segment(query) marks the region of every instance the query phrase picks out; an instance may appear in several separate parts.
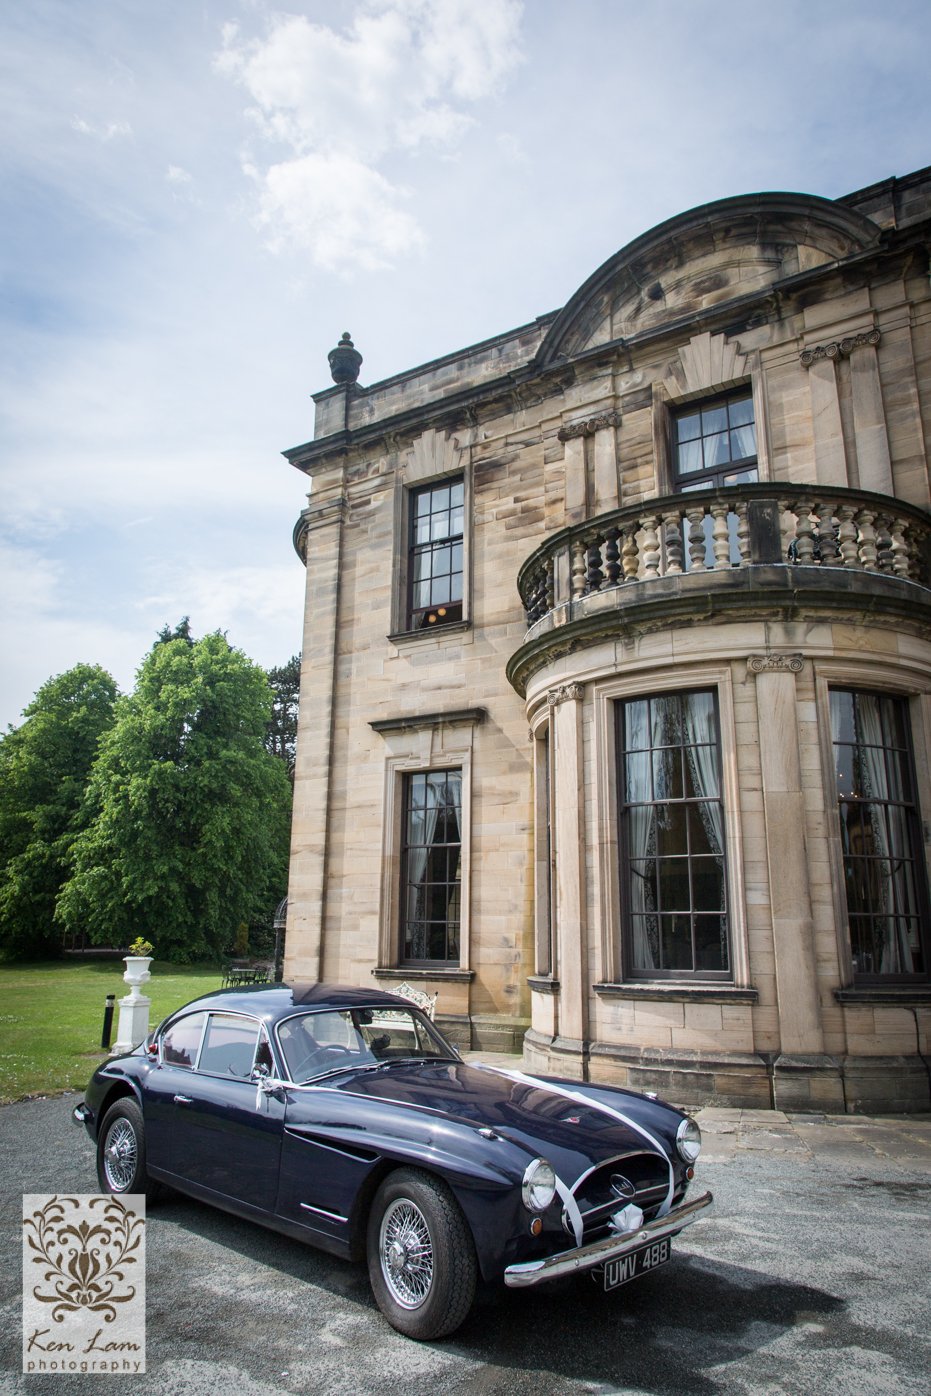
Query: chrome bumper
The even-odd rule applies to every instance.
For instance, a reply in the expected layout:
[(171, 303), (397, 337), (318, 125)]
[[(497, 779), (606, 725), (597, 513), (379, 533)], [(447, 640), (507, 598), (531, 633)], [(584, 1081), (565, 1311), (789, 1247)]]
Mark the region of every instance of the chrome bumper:
[(72, 1121), (75, 1125), (87, 1127), (92, 1118), (92, 1113), (82, 1100), (72, 1111)]
[(509, 1287), (527, 1287), (570, 1274), (587, 1270), (627, 1254), (653, 1241), (674, 1234), (698, 1219), (713, 1203), (712, 1193), (707, 1192), (675, 1208), (666, 1215), (649, 1222), (635, 1232), (622, 1236), (611, 1236), (587, 1245), (540, 1259), (511, 1265), (504, 1272), (505, 1284)]

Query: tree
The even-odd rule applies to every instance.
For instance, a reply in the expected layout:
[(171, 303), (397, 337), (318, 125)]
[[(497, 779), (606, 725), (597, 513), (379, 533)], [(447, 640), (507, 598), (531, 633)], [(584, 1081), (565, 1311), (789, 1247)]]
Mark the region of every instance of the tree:
[(8, 954), (19, 956), (58, 954), (62, 932), (53, 919), (58, 892), (69, 874), (70, 850), (85, 821), (84, 791), (102, 734), (112, 726), (117, 689), (114, 679), (99, 666), (81, 664), (45, 683), (25, 710), (23, 723), (0, 738), (0, 944)]
[(96, 943), (125, 943), (141, 933), (153, 942), (159, 955), (181, 961), (219, 954), (231, 944), (239, 924), (267, 912), (285, 892), (291, 794), (285, 766), (265, 749), (263, 740), (272, 700), (265, 673), (218, 633), (193, 641), (185, 635), (157, 642), (139, 669), (134, 694), (119, 701), (115, 724), (103, 742), (87, 791), (93, 817), (73, 848), (73, 875), (61, 891), (57, 914), (66, 927), (85, 927)]
[(273, 692), (272, 714), (266, 730), (265, 744), (267, 749), (286, 763), (290, 779), (293, 783), (298, 721), (301, 664), (301, 654), (293, 656), (285, 665), (271, 669), (268, 673), (268, 680)]

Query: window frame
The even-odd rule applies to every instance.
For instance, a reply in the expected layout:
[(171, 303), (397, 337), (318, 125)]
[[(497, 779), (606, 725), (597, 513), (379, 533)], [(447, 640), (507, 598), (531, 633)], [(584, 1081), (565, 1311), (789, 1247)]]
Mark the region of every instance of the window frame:
[[(656, 690), (619, 699), (615, 704), (619, 875), (621, 887), (621, 959), (625, 981), (636, 983), (657, 983), (682, 982), (721, 985), (733, 983), (733, 964), (730, 897), (731, 893), (724, 794), (724, 779), (720, 708), (717, 690), (712, 686), (705, 685)], [(669, 697), (681, 698), (707, 693), (712, 698), (715, 734), (714, 745), (718, 794), (712, 798), (720, 807), (722, 869), (720, 875), (723, 906), (720, 915), (723, 920), (727, 959), (726, 967), (719, 969), (696, 968), (696, 918), (703, 914), (694, 907), (693, 871), (696, 861), (703, 856), (691, 852), (690, 820), (686, 820), (687, 850), (682, 860), (688, 871), (689, 911), (676, 910), (675, 916), (688, 916), (693, 967), (643, 968), (635, 966), (633, 953), (634, 917), (631, 894), (632, 878), (630, 867), (632, 860), (628, 839), (630, 805), (625, 797), (627, 767), (623, 737), (626, 706), (636, 702), (652, 702)], [(699, 803), (700, 797), (660, 800), (654, 794), (651, 800), (633, 802), (638, 807), (645, 805), (655, 808), (688, 808)], [(687, 744), (681, 741), (674, 749), (681, 754)], [(664, 908), (658, 907), (655, 914), (662, 918)], [(659, 748), (651, 747), (645, 749), (651, 753)]]
[(594, 886), (594, 937), (600, 951), (600, 963), (592, 969), (594, 979), (610, 985), (635, 984), (641, 992), (648, 992), (652, 983), (658, 993), (675, 986), (673, 980), (631, 980), (624, 972), (619, 811), (616, 703), (651, 694), (712, 687), (717, 694), (718, 734), (721, 757), (721, 795), (723, 803), (729, 922), (729, 957), (732, 976), (727, 980), (686, 980), (701, 995), (752, 989), (751, 981), (740, 774), (736, 736), (734, 677), (730, 664), (698, 663), (671, 671), (665, 663), (648, 672), (607, 676), (593, 682), (595, 803), (599, 837), (593, 840)]
[[(401, 783), (399, 856), (400, 860), (400, 876), (398, 884), (398, 930), (397, 963), (399, 967), (419, 969), (447, 969), (460, 966), (462, 955), (462, 937), (465, 899), (464, 830), (465, 779), (462, 767), (458, 765), (443, 765), (417, 771), (402, 772)], [(446, 943), (449, 947), (449, 887), (458, 886), (458, 905), (457, 954), (453, 957), (448, 954), (444, 959), (408, 957), (406, 951), (408, 918), (406, 909), (410, 887), (409, 855), (413, 845), (408, 843), (409, 818), (411, 811), (410, 797), (414, 781), (420, 778), (438, 775), (457, 775), (459, 779), (459, 839), (457, 844), (447, 842), (440, 846), (448, 850), (456, 846), (459, 850), (457, 863), (459, 877), (452, 882), (432, 882), (425, 885), (446, 887), (447, 892)]]
[[(702, 488), (723, 489), (739, 487), (740, 481), (731, 485), (721, 477), (753, 468), (757, 482), (760, 478), (758, 425), (756, 415), (756, 399), (750, 383), (705, 396), (699, 396), (688, 401), (682, 401), (670, 406), (670, 471), (672, 491), (679, 494)], [(685, 417), (723, 407), (728, 409), (728, 431), (733, 429), (730, 425), (730, 405), (747, 400), (753, 412), (754, 450), (752, 455), (732, 458), (725, 464), (689, 472), (682, 471), (679, 466), (679, 449), (678, 423)], [(703, 441), (715, 433), (704, 433), (700, 431), (699, 436), (689, 439)]]
[[(465, 581), (466, 485), (464, 471), (422, 482), (408, 487), (406, 503), (406, 530), (407, 538), (404, 616), (406, 633), (419, 634), (461, 623), (465, 614)], [(415, 607), (416, 561), (421, 556), (433, 556), (441, 547), (453, 550), (458, 546), (461, 551), (461, 568), (438, 575), (459, 578), (461, 595), (458, 599), (432, 602), (428, 606)], [(416, 538), (418, 500), (447, 489), (453, 490), (458, 484), (462, 490), (462, 530), (458, 533), (448, 533), (442, 537), (418, 542)], [(446, 512), (452, 514), (456, 507), (450, 503)], [(430, 517), (436, 512), (444, 512), (431, 510)]]
[[(826, 717), (825, 725), (826, 747), (829, 759), (826, 766), (837, 846), (838, 931), (842, 941), (848, 981), (858, 988), (870, 989), (914, 987), (931, 983), (931, 903), (922, 812), (923, 791), (918, 776), (917, 746), (914, 704), (915, 697), (899, 690), (883, 688), (857, 678), (832, 676), (823, 680)], [(898, 805), (906, 807), (905, 821), (915, 874), (915, 908), (907, 914), (916, 919), (924, 969), (912, 972), (883, 973), (859, 968), (855, 952), (847, 887), (847, 864), (838, 790), (838, 769), (837, 746), (847, 745), (836, 740), (829, 699), (835, 691), (881, 699), (898, 705), (905, 737), (903, 770), (908, 782), (909, 800), (863, 800), (863, 804)], [(887, 751), (897, 749), (883, 746), (884, 766), (888, 769)]]

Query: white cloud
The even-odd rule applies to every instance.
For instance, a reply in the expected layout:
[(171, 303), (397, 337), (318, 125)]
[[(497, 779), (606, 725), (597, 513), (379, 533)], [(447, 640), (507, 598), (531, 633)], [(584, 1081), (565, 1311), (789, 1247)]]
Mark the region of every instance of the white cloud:
[(181, 167), (173, 164), (169, 164), (165, 177), (170, 184), (184, 186), (188, 186), (193, 183), (193, 178), (191, 174)]
[(521, 58), (518, 40), (523, 0), (370, 0), (343, 34), (295, 14), (275, 17), (264, 39), (243, 40), (236, 25), (225, 26), (216, 68), (245, 88), (254, 105), (248, 112), (264, 139), (285, 147), (288, 156), (261, 169), (253, 157), (243, 167), (259, 186), (260, 224), (273, 229), (267, 244), (279, 253), (290, 247), (307, 252), (324, 269), (383, 266), (390, 259), (424, 243), (417, 221), (403, 206), (407, 192), (378, 166), (391, 156), (409, 155), (423, 147), (449, 150), (476, 120), (463, 106), (492, 98)]
[(393, 257), (424, 243), (423, 234), (415, 218), (399, 206), (405, 194), (376, 171), (350, 156), (310, 154), (272, 166), (264, 176), (254, 175), (260, 185), (260, 212), (256, 221), (269, 230), (267, 244), (275, 252), (291, 246), (308, 250), (319, 267), (333, 271), (348, 269), (349, 264), (372, 270), (389, 265)]
[(125, 121), (110, 122), (102, 125), (95, 125), (78, 116), (73, 116), (71, 123), (71, 128), (78, 133), (92, 137), (104, 142), (108, 142), (118, 136), (127, 137), (133, 134), (131, 125)]

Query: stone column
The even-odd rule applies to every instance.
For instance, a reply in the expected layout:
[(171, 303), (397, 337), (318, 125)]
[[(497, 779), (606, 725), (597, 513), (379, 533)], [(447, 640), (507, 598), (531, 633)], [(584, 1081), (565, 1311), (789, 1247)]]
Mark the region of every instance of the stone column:
[(811, 400), (815, 477), (818, 485), (847, 487), (849, 483), (843, 430), (837, 386), (835, 364), (837, 345), (828, 345), (823, 355), (817, 354), (809, 358), (803, 352), (802, 359), (810, 368), (809, 384)]
[(874, 331), (875, 341), (870, 337), (851, 351), (850, 363), (852, 398), (859, 480), (860, 488), (891, 496), (894, 492), (890, 454), (881, 389), (877, 350), (874, 343), (879, 340), (879, 331)]
[(595, 430), (593, 441), (593, 470), (594, 502), (593, 513), (598, 514), (619, 508), (619, 496), (616, 433), (613, 426), (609, 425)]
[(296, 754), (284, 978), (314, 983), (322, 978), (326, 900), (329, 796), (334, 724), (334, 698), (342, 538), (345, 501), (341, 496), (312, 503), (303, 515), (305, 561), (307, 572), (300, 702), (301, 720)]
[(547, 695), (553, 712), (554, 760), (554, 825), (556, 858), (555, 921), (556, 972), (560, 982), (558, 1046), (570, 1053), (561, 1069), (570, 1074), (584, 1074), (583, 1054), (587, 1038), (587, 1005), (588, 999), (585, 900), (585, 844), (583, 786), (582, 711), (583, 686), (569, 683)]
[(747, 672), (755, 675), (766, 844), (781, 1052), (774, 1065), (774, 1105), (779, 1109), (831, 1108), (834, 1103), (843, 1113), (843, 1100), (838, 1067), (825, 1055), (819, 1000), (806, 838), (806, 816), (799, 755), (799, 738), (795, 674), (804, 667), (801, 655), (751, 656)]

